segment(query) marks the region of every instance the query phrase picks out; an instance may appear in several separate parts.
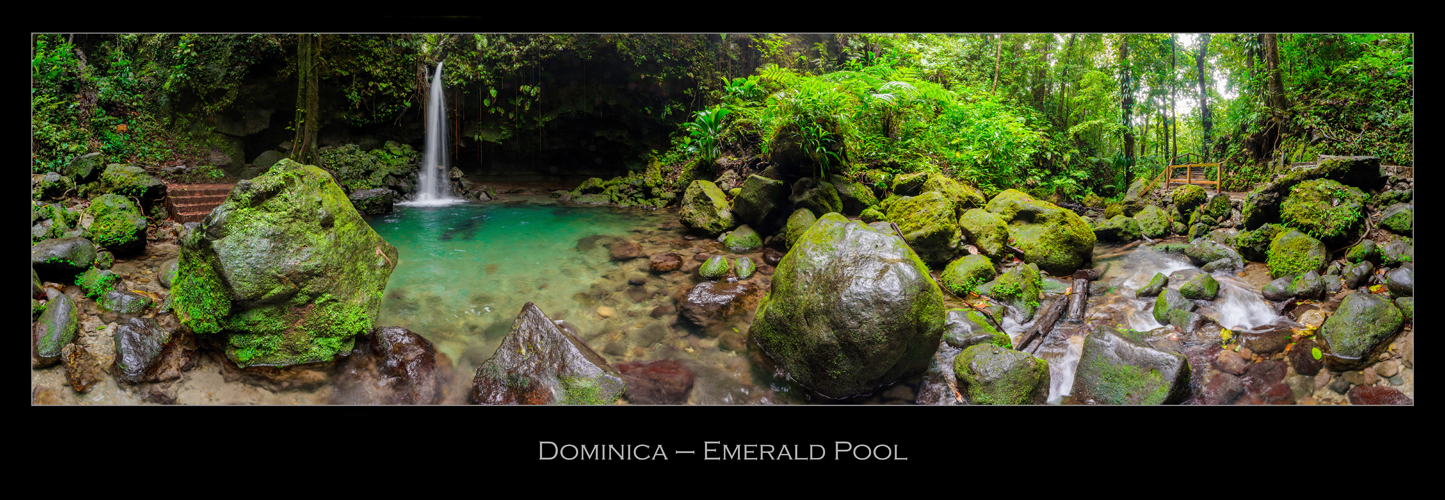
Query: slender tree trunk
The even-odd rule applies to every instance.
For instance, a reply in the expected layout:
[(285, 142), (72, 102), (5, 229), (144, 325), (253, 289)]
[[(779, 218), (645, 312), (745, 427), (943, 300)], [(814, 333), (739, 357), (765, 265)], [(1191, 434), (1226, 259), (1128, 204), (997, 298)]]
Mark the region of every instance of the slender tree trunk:
[(1132, 131), (1132, 121), (1131, 114), (1134, 103), (1133, 90), (1131, 84), (1131, 70), (1129, 66), (1127, 35), (1120, 35), (1120, 47), (1118, 59), (1121, 73), (1121, 85), (1120, 90), (1122, 97), (1122, 118), (1124, 130), (1124, 146), (1127, 164), (1131, 169), (1135, 162), (1134, 137)]
[(1069, 59), (1077, 34), (1071, 34), (1067, 43), (1064, 55), (1061, 62), (1064, 66), (1060, 80), (1060, 94), (1062, 122), (1062, 130), (1067, 134), (1069, 118), (1068, 81), (1067, 77), (1069, 68)]
[(298, 52), (298, 91), (295, 127), (296, 132), (291, 158), (300, 163), (320, 166), (320, 159), (316, 153), (319, 124), (318, 100), (319, 88), (318, 71), (319, 35), (304, 35), (299, 35)]
[(1201, 115), (1202, 133), (1202, 154), (1204, 161), (1208, 161), (1210, 146), (1210, 133), (1212, 126), (1212, 121), (1208, 103), (1207, 83), (1208, 77), (1206, 70), (1207, 49), (1211, 38), (1210, 34), (1206, 33), (1201, 35), (1198, 50), (1196, 54), (1196, 60), (1199, 88), (1199, 99)]
[(1177, 85), (1176, 84), (1176, 64), (1177, 42), (1177, 35), (1171, 35), (1170, 43), (1171, 47), (1171, 70), (1169, 79), (1170, 95), (1170, 107), (1169, 116), (1173, 126), (1165, 130), (1170, 130), (1169, 135), (1171, 146), (1168, 150), (1170, 157), (1166, 164), (1173, 164), (1177, 155), (1177, 115), (1175, 106)]
[(1264, 34), (1264, 47), (1267, 73), (1267, 102), (1273, 114), (1280, 117), (1284, 116), (1287, 106), (1282, 79), (1277, 43), (1278, 34)]
[(996, 90), (999, 78), (999, 74), (1001, 66), (1001, 51), (1003, 43), (1004, 34), (999, 34), (999, 42), (996, 51), (996, 68), (991, 92), (997, 91)]

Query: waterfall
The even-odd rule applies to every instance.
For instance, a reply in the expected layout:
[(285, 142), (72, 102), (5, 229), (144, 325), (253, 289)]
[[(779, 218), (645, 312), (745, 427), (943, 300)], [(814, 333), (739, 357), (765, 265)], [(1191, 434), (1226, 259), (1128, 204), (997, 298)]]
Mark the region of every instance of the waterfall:
[(426, 111), (426, 142), (422, 160), (422, 167), (419, 173), (419, 184), (413, 204), (447, 204), (462, 201), (452, 197), (447, 193), (449, 161), (445, 141), (448, 133), (446, 120), (444, 115), (445, 103), (441, 77), (443, 64), (439, 62), (432, 79)]

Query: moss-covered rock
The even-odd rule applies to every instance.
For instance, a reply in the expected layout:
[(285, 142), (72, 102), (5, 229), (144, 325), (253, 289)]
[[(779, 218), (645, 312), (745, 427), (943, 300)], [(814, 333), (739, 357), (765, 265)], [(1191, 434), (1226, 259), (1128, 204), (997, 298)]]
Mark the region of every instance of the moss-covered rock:
[(37, 367), (50, 365), (58, 361), (63, 348), (77, 337), (80, 312), (68, 296), (62, 294), (49, 301), (39, 319), (32, 327), (33, 357), (33, 366)]
[(97, 257), (96, 248), (90, 240), (80, 237), (65, 237), (45, 240), (32, 246), (31, 263), (33, 268), (43, 279), (59, 282), (68, 282), (77, 274), (83, 272), (93, 264)]
[(842, 398), (868, 394), (909, 374), (925, 371), (940, 343), (944, 320), (943, 296), (918, 256), (894, 235), (875, 230), (836, 214), (826, 214), (815, 223), (778, 265), (773, 275), (771, 292), (760, 302), (750, 333), (762, 350), (784, 367), (795, 381), (828, 398)]
[(1324, 341), (1325, 351), (1324, 359), (1326, 367), (1335, 371), (1355, 370), (1367, 365), (1372, 354), (1400, 329), (1403, 323), (1403, 316), (1388, 298), (1363, 291), (1357, 291), (1343, 298), (1336, 310), (1319, 329), (1319, 338)]
[(1207, 195), (1204, 189), (1197, 185), (1185, 185), (1177, 188), (1172, 192), (1171, 197), (1179, 214), (1186, 216), (1196, 208), (1204, 204), (1207, 200)]
[(754, 251), (762, 246), (762, 241), (757, 232), (749, 226), (745, 224), (726, 234), (724, 238), (724, 246), (734, 253), (746, 253)]
[(93, 200), (87, 211), (93, 219), (90, 229), (91, 238), (94, 243), (122, 255), (135, 254), (144, 248), (146, 243), (146, 219), (140, 212), (138, 207), (127, 197), (115, 194), (105, 194)]
[(868, 207), (859, 214), (861, 220), (868, 223), (887, 220), (887, 216), (875, 207)]
[(986, 200), (980, 191), (974, 188), (941, 174), (931, 173), (921, 187), (921, 192), (936, 191), (953, 201), (956, 210), (962, 211), (973, 208), (981, 208), (985, 206)]
[(1221, 221), (1227, 219), (1231, 213), (1231, 201), (1227, 194), (1219, 193), (1209, 198), (1209, 202), (1205, 204), (1203, 213), (1217, 220)]
[(786, 237), (785, 242), (788, 248), (792, 248), (805, 232), (815, 223), (817, 219), (813, 213), (808, 209), (804, 208), (799, 208), (788, 217), (785, 230)]
[(911, 173), (903, 174), (894, 177), (892, 188), (892, 192), (899, 196), (916, 196), (922, 193), (923, 185), (929, 180), (930, 176), (928, 172), (915, 172)]
[(1380, 226), (1399, 234), (1408, 236), (1413, 234), (1413, 204), (1397, 203), (1385, 209), (1382, 213), (1380, 222)]
[(944, 340), (949, 346), (960, 349), (965, 349), (976, 344), (990, 344), (1009, 349), (1013, 347), (1009, 336), (1001, 332), (981, 313), (972, 309), (951, 309), (946, 312)]
[(92, 268), (79, 275), (76, 279), (75, 284), (81, 287), (88, 297), (95, 299), (102, 296), (119, 284), (120, 280), (118, 275), (111, 271)]
[(741, 257), (735, 260), (734, 265), (738, 279), (748, 279), (756, 270), (756, 266), (749, 257)]
[(1044, 404), (1047, 400), (1050, 376), (1047, 362), (1026, 353), (990, 344), (979, 344), (966, 348), (954, 358), (953, 369), (961, 392), (970, 404), (998, 405)]
[(1366, 239), (1353, 246), (1346, 252), (1345, 259), (1350, 262), (1355, 263), (1367, 261), (1379, 262), (1380, 258), (1378, 246), (1373, 240)]
[(1043, 201), (1037, 200), (1021, 192), (1010, 189), (1002, 192), (987, 204), (987, 210), (997, 215), (1008, 223), (1009, 233), (1015, 247), (1023, 251), (1025, 262), (1036, 264), (1042, 269), (1056, 276), (1068, 275), (1092, 259), (1093, 247), (1096, 239), (1090, 227), (1074, 212)]
[(697, 232), (711, 236), (715, 236), (735, 226), (736, 222), (723, 192), (711, 181), (695, 180), (688, 187), (683, 198), (679, 215), (681, 222), (686, 226)]
[(1218, 293), (1219, 289), (1219, 283), (1208, 273), (1202, 273), (1197, 276), (1185, 282), (1179, 289), (1179, 293), (1185, 298), (1199, 300), (1214, 300)]
[(1155, 320), (1163, 324), (1171, 324), (1170, 310), (1178, 310), (1186, 312), (1193, 312), (1197, 307), (1197, 305), (1184, 297), (1181, 293), (1173, 289), (1164, 288), (1158, 295), (1153, 306), (1152, 313)]
[(1140, 210), (1134, 217), (1139, 226), (1140, 234), (1152, 238), (1162, 238), (1168, 236), (1171, 232), (1171, 221), (1167, 213), (1163, 210), (1153, 205), (1147, 205)]
[(1093, 229), (1097, 240), (1107, 241), (1124, 242), (1132, 241), (1138, 238), (1141, 232), (1140, 226), (1136, 220), (1122, 215), (1117, 215), (1103, 222)]
[(772, 234), (776, 229), (777, 223), (776, 219), (783, 215), (787, 202), (788, 186), (782, 181), (751, 174), (743, 183), (733, 202), (733, 212), (737, 220), (754, 228), (765, 234)]
[(1156, 272), (1147, 285), (1141, 288), (1136, 291), (1136, 297), (1142, 298), (1149, 297), (1156, 297), (1168, 286), (1169, 280), (1168, 276), (1161, 273)]
[(1350, 187), (1329, 179), (1316, 179), (1298, 183), (1285, 199), (1281, 208), (1281, 217), (1284, 223), (1322, 241), (1327, 245), (1338, 246), (1350, 243), (1358, 239), (1360, 231), (1364, 228), (1364, 209), (1365, 194), (1357, 188)]
[(975, 291), (977, 286), (993, 279), (997, 274), (991, 261), (985, 255), (968, 255), (950, 262), (941, 275), (942, 285), (955, 295), (962, 297)]
[(959, 220), (961, 236), (968, 242), (974, 245), (986, 256), (997, 263), (1011, 252), (1006, 247), (1009, 236), (1008, 227), (1005, 221), (994, 214), (983, 209), (975, 209), (967, 210)]
[(932, 266), (944, 266), (956, 256), (961, 248), (961, 234), (952, 201), (939, 193), (931, 191), (917, 196), (900, 198), (889, 207), (887, 218), (897, 224), (906, 241), (924, 262)]
[(354, 191), (348, 196), (353, 205), (359, 213), (366, 215), (383, 215), (393, 211), (393, 191), (383, 188), (375, 188), (377, 189), (359, 190)]
[(1270, 244), (1267, 256), (1266, 263), (1270, 270), (1272, 277), (1276, 278), (1289, 275), (1300, 274), (1311, 270), (1318, 271), (1328, 262), (1328, 253), (1323, 243), (1297, 230), (1289, 229), (1279, 233)]
[(1024, 312), (1025, 319), (1031, 319), (1039, 306), (1042, 285), (1038, 266), (1032, 263), (1014, 267), (995, 280), (987, 293), (993, 297), (1010, 303)]
[(1267, 258), (1268, 250), (1275, 237), (1287, 228), (1277, 224), (1267, 223), (1251, 231), (1243, 231), (1235, 238), (1236, 246), (1239, 254), (1245, 259), (1256, 262), (1264, 262)]
[(1343, 157), (1322, 155), (1316, 167), (1295, 169), (1277, 181), (1261, 185), (1249, 193), (1244, 202), (1242, 210), (1245, 227), (1249, 229), (1255, 229), (1266, 223), (1280, 223), (1280, 211), (1282, 202), (1295, 186), (1305, 181), (1316, 179), (1329, 179), (1367, 191), (1374, 191), (1384, 179), (1380, 174), (1379, 157)]
[(87, 183), (92, 182), (97, 179), (104, 165), (102, 153), (98, 152), (93, 152), (75, 157), (69, 164), (62, 168), (62, 174), (73, 179), (78, 183)]
[(1380, 249), (1381, 263), (1386, 266), (1393, 266), (1413, 261), (1413, 242), (1408, 238), (1398, 238), (1386, 244)]
[(705, 279), (713, 280), (720, 279), (726, 276), (730, 269), (729, 262), (726, 257), (719, 255), (715, 255), (706, 260), (698, 269), (699, 275)]
[(875, 205), (878, 201), (871, 188), (848, 178), (837, 174), (829, 174), (825, 180), (835, 188), (842, 203), (842, 213), (846, 215), (859, 215), (866, 208)]
[(1137, 339), (1122, 334), (1108, 325), (1099, 325), (1086, 337), (1075, 375), (1071, 395), (1075, 401), (1096, 404), (1122, 404), (1139, 405), (1174, 404), (1182, 402), (1188, 397), (1191, 368), (1184, 355), (1161, 351)]
[(178, 274), (171, 289), (173, 306), (182, 324), (203, 335), (224, 334), (226, 356), (240, 366), (281, 366), (330, 360), (352, 349), (354, 336), (372, 330), (387, 279), (398, 261), (397, 250), (384, 240), (362, 219), (338, 185), (320, 168), (282, 159), (265, 175), (237, 184), (224, 203), (212, 211), (195, 230), (187, 233), (180, 248)]
[(1123, 209), (1121, 204), (1117, 203), (1110, 203), (1105, 209), (1102, 216), (1106, 219), (1111, 219), (1116, 216), (1123, 214)]
[(601, 178), (592, 177), (584, 181), (573, 190), (572, 193), (574, 197), (589, 194), (601, 193), (605, 188), (604, 182)]
[(1409, 321), (1413, 321), (1413, 297), (1399, 297), (1393, 301), (1398, 310), (1400, 310), (1405, 320)]
[(103, 192), (117, 194), (127, 197), (134, 197), (147, 206), (162, 199), (166, 192), (166, 185), (161, 181), (149, 175), (141, 167), (110, 164), (105, 168), (100, 177), (100, 187)]
[(817, 214), (823, 214), (836, 212), (841, 213), (843, 209), (842, 201), (832, 184), (825, 182), (819, 182), (812, 178), (803, 178), (794, 183), (788, 199), (795, 207), (808, 209)]

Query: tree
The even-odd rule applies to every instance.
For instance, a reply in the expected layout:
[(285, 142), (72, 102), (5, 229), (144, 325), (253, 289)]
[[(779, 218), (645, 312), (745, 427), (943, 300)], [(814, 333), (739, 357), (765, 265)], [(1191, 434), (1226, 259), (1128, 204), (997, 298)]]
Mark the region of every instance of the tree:
[(1201, 150), (1207, 162), (1208, 156), (1212, 119), (1208, 105), (1208, 87), (1207, 83), (1208, 77), (1208, 72), (1206, 68), (1207, 49), (1211, 39), (1211, 34), (1205, 33), (1200, 35), (1196, 55), (1196, 66), (1199, 89), (1199, 102), (1201, 115), (1202, 133), (1202, 145)]
[(1278, 34), (1263, 34), (1267, 83), (1266, 102), (1273, 115), (1281, 119), (1286, 112), (1287, 104), (1285, 96), (1281, 72), (1278, 45)]
[(1131, 86), (1131, 71), (1129, 66), (1128, 49), (1128, 35), (1120, 35), (1119, 42), (1118, 63), (1120, 70), (1120, 93), (1122, 97), (1122, 124), (1124, 128), (1124, 146), (1127, 164), (1132, 168), (1135, 162), (1134, 143), (1134, 138), (1132, 130), (1131, 112), (1134, 104), (1133, 90)]
[(320, 165), (320, 159), (316, 152), (318, 139), (319, 123), (318, 97), (319, 93), (319, 54), (320, 44), (319, 35), (304, 35), (298, 35), (298, 65), (297, 69), (298, 87), (296, 117), (294, 126), (296, 133), (290, 158), (302, 164)]

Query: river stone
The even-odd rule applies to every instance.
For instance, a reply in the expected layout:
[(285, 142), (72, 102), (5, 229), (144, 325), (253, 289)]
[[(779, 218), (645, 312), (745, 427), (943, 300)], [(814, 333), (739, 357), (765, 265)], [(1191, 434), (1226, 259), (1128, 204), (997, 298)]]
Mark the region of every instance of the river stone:
[(809, 177), (800, 179), (792, 185), (788, 199), (796, 208), (806, 208), (816, 214), (823, 214), (835, 212), (841, 212), (843, 208), (841, 199), (832, 184), (825, 182), (819, 182), (813, 178)]
[(959, 349), (965, 349), (973, 345), (987, 343), (1010, 349), (1012, 349), (1012, 342), (1008, 335), (1002, 333), (980, 312), (970, 309), (952, 309), (946, 312), (943, 340), (947, 345)]
[(1405, 239), (1395, 239), (1382, 247), (1381, 252), (1381, 264), (1388, 266), (1392, 266), (1413, 261), (1413, 245)]
[(1318, 344), (1314, 339), (1306, 338), (1295, 344), (1287, 356), (1289, 363), (1297, 373), (1308, 376), (1313, 376), (1317, 374), (1323, 366), (1323, 360), (1314, 358), (1314, 350), (1318, 348)]
[(1219, 284), (1209, 273), (1202, 273), (1181, 285), (1178, 292), (1185, 298), (1197, 300), (1214, 300), (1218, 293), (1219, 289)]
[(1043, 404), (1047, 402), (1050, 376), (1047, 362), (1026, 353), (990, 344), (978, 344), (965, 349), (954, 358), (953, 367), (959, 390), (970, 404), (1000, 405)]
[(1408, 236), (1413, 234), (1413, 204), (1397, 203), (1385, 209), (1381, 215), (1380, 226), (1400, 234)]
[(1204, 205), (1204, 214), (1205, 214), (1217, 220), (1222, 221), (1229, 218), (1231, 211), (1231, 201), (1227, 194), (1220, 193), (1209, 198), (1209, 202)]
[(963, 297), (974, 291), (978, 285), (993, 280), (997, 273), (989, 259), (983, 255), (967, 255), (948, 264), (941, 275), (941, 284), (957, 296)]
[(859, 218), (866, 223), (870, 223), (882, 221), (887, 222), (887, 215), (876, 207), (869, 207), (860, 212)]
[(1220, 260), (1231, 259), (1236, 262), (1242, 261), (1241, 255), (1231, 248), (1218, 242), (1203, 238), (1193, 240), (1183, 251), (1195, 265), (1203, 266)]
[(1286, 300), (1293, 297), (1290, 287), (1292, 280), (1286, 277), (1274, 279), (1261, 288), (1261, 295), (1268, 300), (1277, 302)]
[(1146, 205), (1133, 218), (1137, 223), (1141, 234), (1150, 238), (1162, 238), (1167, 236), (1171, 233), (1170, 219), (1165, 211), (1153, 205)]
[(740, 279), (746, 279), (752, 275), (757, 269), (756, 265), (751, 260), (749, 257), (740, 257), (734, 261), (735, 272), (739, 280)]
[(1325, 289), (1324, 282), (1317, 272), (1311, 270), (1300, 275), (1291, 280), (1288, 290), (1290, 295), (1303, 299), (1318, 299), (1323, 296)]
[(1327, 246), (1337, 247), (1357, 241), (1364, 226), (1364, 203), (1367, 197), (1361, 190), (1327, 179), (1314, 179), (1297, 184), (1282, 204), (1280, 217), (1284, 223), (1322, 240)]
[(851, 222), (836, 213), (822, 216), (779, 264), (773, 275), (772, 290), (760, 303), (750, 333), (766, 354), (779, 362), (796, 382), (828, 398), (842, 398), (868, 394), (911, 373), (920, 373), (927, 368), (941, 341), (944, 319), (943, 295), (919, 257), (901, 240), (894, 235), (873, 230), (860, 223)]
[(750, 175), (743, 183), (740, 191), (733, 201), (733, 212), (737, 220), (758, 229), (767, 234), (773, 233), (776, 228), (776, 219), (781, 216), (787, 205), (788, 186), (782, 181), (758, 175)]
[(1035, 198), (1010, 188), (997, 195), (987, 204), (987, 210), (1008, 222), (1008, 229), (1015, 246), (1024, 252), (1024, 262), (1036, 264), (1043, 270), (1055, 276), (1062, 276), (1070, 274), (1091, 260), (1095, 239), (1094, 233), (1084, 221), (1074, 212)]
[(97, 304), (103, 309), (109, 311), (127, 315), (135, 314), (152, 305), (152, 300), (146, 296), (122, 290), (112, 289), (107, 291), (96, 300)]
[(974, 208), (983, 208), (987, 200), (979, 191), (970, 186), (938, 173), (930, 173), (920, 188), (920, 193), (931, 191), (938, 192), (953, 202), (955, 209), (961, 211)]
[(712, 280), (720, 279), (726, 276), (729, 270), (729, 263), (726, 257), (719, 255), (708, 257), (708, 259), (698, 268), (699, 275), (705, 279)]
[(673, 271), (679, 268), (682, 263), (681, 256), (675, 253), (658, 253), (649, 257), (649, 270), (655, 273), (664, 273)]
[(1413, 297), (1399, 297), (1394, 300), (1395, 305), (1402, 313), (1405, 319), (1409, 321), (1413, 321)]
[(755, 285), (745, 282), (722, 283), (718, 282), (703, 282), (692, 287), (679, 302), (680, 314), (699, 326), (706, 327), (720, 322), (736, 314), (753, 308), (765, 291)]
[(1127, 242), (1137, 239), (1141, 231), (1138, 222), (1134, 219), (1121, 215), (1117, 215), (1101, 223), (1093, 229), (1095, 236), (1097, 240), (1106, 241)]
[(917, 196), (901, 198), (889, 206), (887, 214), (889, 220), (897, 224), (905, 240), (922, 261), (931, 266), (943, 266), (957, 256), (961, 248), (961, 234), (952, 201), (941, 194), (930, 190)]
[(1242, 231), (1235, 240), (1235, 245), (1239, 254), (1245, 259), (1256, 262), (1264, 262), (1267, 258), (1268, 249), (1274, 238), (1287, 228), (1277, 224), (1265, 224), (1252, 231)]
[(388, 377), (385, 383), (390, 392), (385, 404), (438, 404), (442, 402), (444, 380), (439, 372), (436, 360), (437, 353), (431, 342), (406, 328), (394, 326), (376, 327), (369, 335), (370, 353), (378, 362), (381, 373)]
[(562, 330), (533, 303), (527, 302), (493, 356), (484, 362), (474, 377), (470, 399), (473, 404), (505, 405), (518, 404), (613, 404), (624, 393), (625, 385), (620, 372), (611, 366), (582, 340)]
[(1365, 260), (1346, 268), (1343, 272), (1342, 278), (1344, 287), (1350, 289), (1355, 289), (1367, 284), (1368, 279), (1373, 275), (1374, 265), (1371, 261)]
[(1011, 253), (1006, 247), (1009, 236), (1007, 223), (996, 215), (983, 209), (976, 208), (967, 210), (959, 220), (960, 234), (968, 242), (974, 245), (986, 256), (992, 261), (999, 262)]
[(1264, 360), (1250, 366), (1241, 377), (1247, 393), (1260, 403), (1269, 404), (1293, 404), (1295, 400), (1293, 391), (1285, 381), (1288, 370), (1286, 363), (1275, 360)]
[(1176, 188), (1171, 194), (1171, 198), (1176, 208), (1178, 214), (1182, 217), (1188, 217), (1190, 213), (1196, 208), (1204, 204), (1207, 200), (1207, 195), (1204, 189), (1200, 186), (1191, 184)]
[(681, 222), (690, 229), (709, 236), (715, 236), (737, 225), (730, 209), (725, 195), (712, 181), (696, 180), (689, 185), (684, 195), (679, 214)]
[(1239, 377), (1233, 374), (1224, 372), (1215, 372), (1201, 388), (1201, 399), (1205, 404), (1216, 405), (1222, 405), (1231, 404), (1245, 392), (1245, 388)]
[(663, 404), (683, 404), (687, 402), (694, 385), (694, 373), (682, 363), (676, 360), (667, 359), (647, 362), (640, 361), (618, 364), (617, 368), (626, 384), (626, 396), (629, 402), (636, 404), (658, 405)]
[(225, 332), (225, 357), (240, 366), (282, 366), (328, 361), (353, 349), (354, 337), (371, 331), (387, 280), (398, 260), (397, 250), (378, 235), (359, 215), (338, 185), (321, 169), (287, 160), (279, 161), (266, 175), (238, 183), (224, 202), (206, 216), (198, 230), (187, 233), (180, 246), (178, 275), (171, 288), (172, 304), (181, 323), (201, 335)]
[(75, 275), (89, 268), (95, 261), (97, 254), (96, 249), (90, 240), (80, 237), (69, 237), (67, 238), (52, 238), (33, 245), (31, 259), (32, 267), (44, 280), (65, 283), (71, 281)]
[(358, 212), (365, 215), (381, 215), (393, 212), (393, 194), (391, 190), (386, 188), (377, 188), (366, 190), (355, 190), (348, 197)]
[(132, 317), (124, 324), (119, 325), (113, 338), (116, 352), (114, 363), (114, 374), (118, 380), (131, 383), (137, 383), (143, 381), (145, 374), (159, 363), (163, 349), (171, 341), (172, 331), (163, 328), (153, 319)]
[(764, 248), (762, 257), (765, 264), (771, 266), (775, 266), (780, 262), (784, 255), (783, 253), (771, 248)]
[(1032, 263), (1012, 268), (993, 282), (986, 293), (994, 298), (1008, 302), (1017, 308), (1023, 311), (1025, 320), (1032, 319), (1040, 304), (1039, 302), (1042, 290), (1041, 278), (1038, 267)]
[(1328, 259), (1328, 253), (1323, 243), (1297, 230), (1289, 229), (1278, 234), (1270, 244), (1266, 262), (1272, 277), (1277, 278), (1313, 270), (1317, 271), (1325, 266)]
[(1367, 364), (1372, 353), (1399, 330), (1403, 323), (1403, 315), (1388, 299), (1367, 292), (1357, 291), (1343, 298), (1336, 310), (1320, 328), (1318, 337), (1325, 345), (1325, 365), (1333, 371), (1355, 370)]
[(1351, 405), (1413, 405), (1413, 401), (1398, 390), (1392, 387), (1370, 386), (1361, 385), (1351, 388), (1347, 393)]
[(177, 275), (179, 260), (178, 258), (172, 258), (163, 262), (159, 267), (157, 271), (157, 277), (160, 284), (166, 288), (170, 288)]
[(1156, 272), (1145, 287), (1141, 288), (1136, 291), (1136, 297), (1142, 298), (1147, 297), (1156, 297), (1168, 286), (1169, 278), (1162, 273)]
[[(1166, 289), (1162, 290), (1155, 300), (1152, 312), (1155, 320), (1163, 324), (1171, 324), (1170, 310), (1180, 310), (1186, 312), (1191, 312), (1198, 308), (1196, 304), (1183, 296), (1180, 292), (1173, 289)], [(1184, 326), (1176, 324), (1176, 326)]]
[(799, 208), (790, 215), (787, 220), (785, 232), (785, 242), (788, 248), (791, 248), (816, 220), (815, 214), (810, 210), (806, 208)]
[(842, 203), (842, 212), (846, 215), (859, 215), (865, 208), (875, 205), (878, 201), (871, 188), (848, 178), (837, 174), (829, 174), (826, 178), (827, 182), (833, 185)]
[(32, 367), (48, 366), (57, 363), (64, 347), (76, 338), (80, 312), (68, 296), (63, 294), (59, 294), (48, 301), (45, 310), (32, 326), (33, 358)]
[(1246, 228), (1253, 230), (1267, 223), (1280, 223), (1280, 208), (1285, 198), (1296, 185), (1308, 180), (1326, 178), (1367, 191), (1375, 191), (1384, 179), (1380, 174), (1379, 157), (1346, 157), (1321, 155), (1315, 167), (1294, 169), (1279, 180), (1258, 186), (1246, 196), (1241, 210)]
[(1122, 404), (1143, 405), (1180, 403), (1189, 396), (1190, 367), (1184, 355), (1158, 350), (1143, 342), (1123, 335), (1107, 325), (1098, 325), (1085, 339), (1081, 356), (1078, 363), (1071, 392), (1073, 400), (1097, 404)]
[(1348, 262), (1356, 263), (1368, 260), (1368, 261), (1379, 262), (1380, 260), (1379, 249), (1374, 240), (1365, 239), (1357, 245), (1351, 247), (1350, 250), (1346, 253), (1345, 258)]
[(761, 239), (756, 231), (746, 224), (743, 224), (736, 229), (728, 233), (724, 238), (724, 245), (731, 251), (735, 253), (746, 253), (754, 251), (762, 246)]

